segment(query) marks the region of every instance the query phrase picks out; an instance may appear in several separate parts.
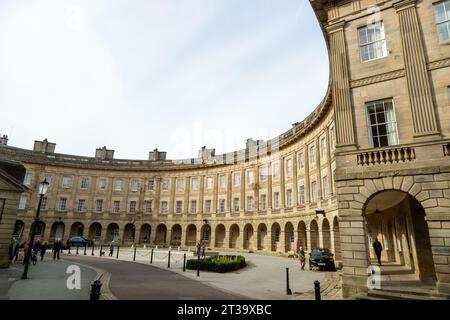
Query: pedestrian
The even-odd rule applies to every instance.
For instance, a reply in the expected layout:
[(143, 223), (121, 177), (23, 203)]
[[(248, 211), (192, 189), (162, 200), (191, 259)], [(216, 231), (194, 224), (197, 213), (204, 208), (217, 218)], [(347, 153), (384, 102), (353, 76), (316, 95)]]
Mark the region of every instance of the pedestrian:
[(109, 257), (112, 257), (114, 252), (114, 241), (111, 241), (109, 248)]
[(298, 253), (299, 257), (300, 264), (301, 270), (304, 270), (305, 266), (306, 259), (306, 255), (304, 250), (302, 246), (300, 246), (299, 249)]
[(40, 252), (41, 260), (42, 262), (47, 249), (47, 242), (45, 242), (41, 247)]
[(23, 263), (24, 264), (26, 263), (28, 254), (29, 254), (30, 249), (30, 245), (27, 240), (23, 244), (23, 252), (24, 256)]
[(202, 256), (204, 259), (205, 255), (206, 246), (205, 242), (202, 246)]
[(13, 249), (14, 261), (12, 262), (17, 262), (19, 254), (20, 246), (19, 242), (15, 239), (15, 244)]
[(33, 250), (36, 255), (39, 251), (40, 252), (42, 244), (41, 246), (41, 244), (40, 239), (37, 239), (33, 246)]
[(53, 245), (53, 250), (52, 248), (53, 254), (53, 260), (58, 259), (56, 260), (60, 260), (60, 254), (62, 246), (62, 244), (60, 240), (58, 239), (56, 239)]
[(9, 256), (9, 264), (11, 264), (13, 259), (14, 259), (14, 254), (15, 250), (16, 242), (15, 238), (12, 238), (11, 241), (8, 252)]
[(383, 248), (381, 243), (379, 242), (377, 238), (376, 238), (374, 242), (373, 241), (373, 246), (375, 253), (376, 254), (379, 266), (381, 266), (381, 255)]
[(197, 256), (200, 256), (201, 254), (201, 245), (200, 241), (197, 245)]

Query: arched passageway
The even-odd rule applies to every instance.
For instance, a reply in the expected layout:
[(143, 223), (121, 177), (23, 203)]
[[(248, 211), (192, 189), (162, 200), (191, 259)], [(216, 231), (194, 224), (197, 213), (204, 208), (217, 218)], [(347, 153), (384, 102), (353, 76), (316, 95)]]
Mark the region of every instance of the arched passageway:
[(173, 246), (181, 246), (182, 229), (181, 225), (177, 224), (176, 224), (172, 226), (171, 235), (170, 245)]
[(55, 240), (60, 240), (62, 241), (64, 237), (65, 228), (65, 224), (63, 222), (59, 221), (58, 222), (54, 222), (51, 227), (49, 240), (52, 244)]
[(93, 241), (96, 242), (100, 241), (102, 232), (102, 227), (100, 223), (96, 222), (95, 222), (90, 225), (88, 234), (88, 238)]
[(310, 224), (310, 236), (311, 238), (310, 243), (311, 247), (308, 249), (318, 248), (320, 247), (319, 238), (319, 233), (317, 221), (314, 219), (313, 219)]
[(271, 251), (273, 251), (275, 252), (281, 249), (282, 248), (279, 248), (280, 237), (281, 229), (280, 225), (278, 223), (274, 223), (271, 228)]
[(233, 224), (230, 228), (229, 235), (229, 248), (238, 248), (239, 231), (239, 227), (237, 224)]
[(266, 250), (270, 248), (270, 247), (267, 246), (267, 237), (268, 239), (267, 232), (267, 227), (264, 223), (260, 223), (257, 230), (257, 236), (258, 240), (257, 249), (260, 250)]
[(324, 218), (322, 222), (322, 247), (325, 248), (332, 250), (331, 235), (330, 225), (328, 219), (326, 218)]
[(110, 223), (107, 228), (107, 231), (105, 239), (108, 243), (112, 241), (119, 241), (119, 228), (118, 224), (114, 223)]
[(70, 231), (70, 237), (79, 236), (83, 236), (84, 232), (84, 225), (80, 222), (76, 222), (72, 224)]
[(295, 245), (294, 228), (291, 222), (287, 222), (285, 226), (285, 252), (289, 252), (295, 250)]
[(219, 248), (223, 248), (225, 244), (225, 238), (226, 230), (224, 225), (222, 224), (220, 224), (216, 226), (215, 233), (215, 247)]
[(21, 220), (16, 220), (13, 233), (13, 237), (20, 242), (21, 238), (22, 240), (24, 230), (24, 226), (25, 226), (23, 221)]
[[(377, 239), (381, 243), (383, 248), (381, 256), (382, 274), (396, 274), (396, 279), (402, 279), (401, 275), (404, 274), (404, 279), (410, 280), (414, 278), (422, 283), (435, 284), (436, 279), (436, 275), (432, 252), (429, 232), (425, 211), (421, 204), (415, 198), (408, 194), (401, 191), (390, 190), (379, 192), (368, 201), (365, 206), (364, 211), (369, 252), (371, 263), (377, 265), (378, 263), (373, 247), (373, 242)], [(391, 281), (391, 283), (384, 283), (384, 285), (399, 283), (395, 281)]]
[(143, 224), (141, 227), (140, 235), (140, 239), (139, 242), (145, 244), (145, 245), (150, 244), (151, 240), (151, 228), (150, 224)]
[(166, 245), (167, 237), (167, 229), (166, 225), (162, 224), (161, 224), (157, 226), (156, 231), (155, 244), (160, 246), (164, 246)]
[(133, 223), (129, 223), (125, 226), (124, 230), (123, 243), (126, 244), (134, 244), (136, 239), (136, 228), (134, 224)]
[(306, 225), (304, 221), (300, 221), (298, 224), (297, 234), (298, 240), (297, 239), (298, 248), (302, 247), (305, 250), (307, 250), (308, 245), (307, 244), (307, 231)]
[(342, 257), (340, 243), (340, 237), (339, 224), (337, 216), (333, 218), (333, 230), (334, 248), (335, 260), (340, 261), (342, 260)]
[(247, 250), (253, 250), (254, 248), (253, 240), (254, 230), (252, 225), (250, 224), (246, 224), (243, 229), (244, 239), (243, 248)]
[(197, 244), (197, 229), (195, 225), (193, 224), (191, 224), (187, 226), (186, 233), (186, 246), (196, 246)]

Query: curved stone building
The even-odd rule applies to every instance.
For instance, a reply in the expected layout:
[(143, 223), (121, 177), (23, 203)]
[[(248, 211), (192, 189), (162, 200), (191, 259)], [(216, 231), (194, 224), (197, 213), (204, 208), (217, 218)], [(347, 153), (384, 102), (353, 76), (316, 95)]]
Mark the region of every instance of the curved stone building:
[(38, 230), (44, 242), (79, 234), (105, 243), (115, 239), (125, 244), (140, 243), (191, 247), (201, 240), (215, 248), (261, 252), (287, 253), (298, 248), (329, 247), (343, 266), (343, 296), (367, 291), (368, 267), (375, 262), (371, 243), (377, 238), (384, 245), (381, 281), (400, 279), (442, 292), (450, 292), (450, 10), (450, 0), (341, 0), (310, 0), (323, 30), (330, 57), (330, 87), (321, 104), (304, 120), (270, 141), (248, 140), (245, 149), (217, 156), (213, 149), (202, 148), (195, 159), (167, 160), (165, 152), (150, 151), (148, 160), (114, 160), (114, 151), (104, 147), (96, 150), (95, 157), (84, 157), (55, 153), (55, 143), (36, 140), (32, 151), (8, 146), (6, 136), (1, 139), (0, 158), (19, 161), (28, 169), (24, 182), (30, 189), (21, 196), (15, 234), (20, 237), (29, 234), (38, 201), (37, 186), (45, 177), (51, 182), (42, 208), (42, 218)]

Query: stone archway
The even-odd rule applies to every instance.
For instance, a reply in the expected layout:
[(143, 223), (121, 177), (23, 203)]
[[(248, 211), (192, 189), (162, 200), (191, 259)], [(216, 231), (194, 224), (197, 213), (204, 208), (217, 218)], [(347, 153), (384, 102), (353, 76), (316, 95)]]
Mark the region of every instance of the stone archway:
[(285, 225), (285, 234), (284, 232), (285, 240), (285, 251), (286, 253), (292, 251), (296, 250), (295, 249), (294, 242), (295, 244), (294, 229), (293, 225), (291, 222), (287, 222)]
[(419, 283), (436, 285), (436, 274), (432, 251), (429, 231), (425, 211), (420, 202), (414, 197), (403, 191), (390, 190), (379, 192), (370, 197), (363, 208), (363, 215), (364, 219), (369, 260), (372, 265), (379, 265), (372, 245), (376, 238), (381, 242), (383, 249), (381, 256), (381, 272), (386, 275), (395, 274), (395, 278), (390, 276), (389, 280), (384, 281), (384, 285), (395, 285), (406, 280), (411, 282), (415, 281)]
[(211, 242), (211, 228), (208, 224), (204, 224), (201, 229), (201, 240), (202, 244), (207, 245), (205, 246), (209, 246), (211, 245), (210, 240)]
[(127, 225), (126, 223), (124, 230), (123, 239), (122, 243), (125, 244), (134, 244), (136, 239), (136, 228), (134, 224), (132, 223), (128, 223)]
[(95, 222), (90, 225), (88, 234), (88, 238), (93, 241), (96, 242), (100, 241), (101, 238), (102, 228), (101, 224), (97, 222)]
[(247, 250), (253, 250), (254, 244), (253, 245), (253, 240), (254, 230), (252, 225), (251, 224), (247, 224), (244, 226), (243, 233), (244, 239), (243, 248)]
[(151, 228), (150, 224), (143, 224), (141, 227), (139, 243), (142, 243), (146, 245), (151, 243)]
[(258, 241), (257, 245), (257, 249), (260, 250), (265, 250), (269, 248), (266, 248), (267, 231), (267, 227), (266, 224), (262, 223), (258, 225), (257, 234), (257, 241)]
[(325, 248), (332, 250), (331, 235), (330, 225), (328, 219), (326, 218), (324, 218), (322, 222), (322, 247)]
[(71, 227), (69, 236), (71, 237), (78, 236), (83, 236), (84, 230), (84, 225), (80, 222), (74, 222)]
[(238, 248), (239, 234), (239, 226), (236, 224), (232, 224), (234, 225), (231, 225), (229, 233), (229, 248)]
[(118, 241), (119, 239), (120, 233), (119, 225), (116, 223), (110, 223), (107, 227), (107, 231), (105, 239), (108, 243), (112, 241)]
[(319, 231), (317, 222), (314, 218), (310, 223), (310, 248), (308, 249), (312, 250), (314, 248), (319, 248), (320, 246), (319, 235)]
[(197, 227), (193, 224), (191, 224), (187, 226), (186, 231), (186, 246), (194, 246), (194, 248), (197, 244)]
[(225, 244), (225, 240), (226, 230), (224, 225), (222, 224), (220, 224), (216, 226), (215, 233), (215, 247), (219, 248), (223, 248)]
[(172, 226), (171, 232), (171, 236), (170, 245), (173, 246), (177, 246), (175, 247), (181, 246), (182, 230), (182, 228), (180, 224), (176, 224)]
[(333, 233), (332, 231), (333, 236), (334, 248), (334, 256), (336, 261), (341, 261), (342, 259), (341, 249), (340, 244), (340, 237), (339, 224), (337, 216), (335, 216), (333, 220)]
[(63, 222), (59, 221), (58, 222), (54, 222), (51, 227), (49, 240), (50, 242), (54, 242), (56, 240), (62, 240), (64, 237), (65, 228), (65, 224)]
[(159, 224), (156, 229), (155, 242), (155, 244), (160, 246), (164, 246), (166, 245), (167, 237), (167, 229), (166, 225), (162, 224)]
[(271, 251), (275, 252), (278, 250), (280, 250), (279, 245), (280, 240), (281, 228), (279, 224), (277, 223), (273, 223), (271, 229)]
[(307, 250), (308, 245), (307, 242), (307, 231), (306, 225), (304, 221), (300, 221), (298, 224), (297, 233), (298, 241), (297, 239), (297, 244), (298, 248), (303, 247), (304, 250)]
[(44, 222), (42, 221), (32, 222), (30, 229), (30, 237), (31, 239), (31, 234), (33, 230), (34, 225), (36, 225), (35, 232), (35, 241), (39, 239), (42, 243), (43, 237), (44, 239), (45, 226), (46, 226)]

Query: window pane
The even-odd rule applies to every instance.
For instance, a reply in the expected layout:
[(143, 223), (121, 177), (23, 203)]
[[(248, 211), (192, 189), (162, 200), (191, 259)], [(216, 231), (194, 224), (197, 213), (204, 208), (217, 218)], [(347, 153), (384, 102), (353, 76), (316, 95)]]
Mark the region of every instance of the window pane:
[(363, 45), (367, 43), (367, 39), (366, 32), (365, 28), (361, 28), (360, 30), (359, 28), (359, 41), (360, 45)]
[(436, 20), (437, 24), (438, 23), (442, 22), (446, 20), (444, 7), (444, 3), (440, 3), (435, 5), (434, 5)]
[(380, 136), (379, 138), (380, 142), (380, 146), (389, 146), (389, 145), (388, 141), (387, 136)]
[(449, 23), (442, 23), (437, 26), (437, 31), (439, 35), (439, 40), (442, 42), (444, 42), (450, 39), (449, 32), (449, 26), (448, 28)]

